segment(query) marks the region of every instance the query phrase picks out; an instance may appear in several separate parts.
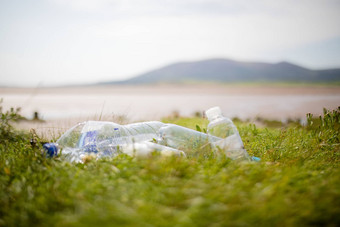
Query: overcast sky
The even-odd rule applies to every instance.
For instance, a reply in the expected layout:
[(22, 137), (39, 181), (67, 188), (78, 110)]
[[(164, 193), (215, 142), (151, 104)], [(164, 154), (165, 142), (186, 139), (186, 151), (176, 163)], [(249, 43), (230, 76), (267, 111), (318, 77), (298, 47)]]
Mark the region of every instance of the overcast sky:
[(201, 60), (211, 58), (226, 58), (238, 60), (276, 62), (285, 60), (314, 69), (333, 67), (340, 67), (340, 0), (133, 0), (0, 0), (0, 86), (39, 86), (58, 85), (104, 81), (121, 80), (175, 62)]

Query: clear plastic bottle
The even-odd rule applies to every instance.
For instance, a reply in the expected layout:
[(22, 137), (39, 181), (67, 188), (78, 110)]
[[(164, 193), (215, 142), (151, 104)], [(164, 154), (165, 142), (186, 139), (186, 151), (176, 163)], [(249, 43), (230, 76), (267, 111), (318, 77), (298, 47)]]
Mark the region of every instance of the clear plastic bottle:
[(178, 156), (186, 156), (184, 152), (180, 150), (173, 148), (165, 146), (151, 142), (145, 141), (146, 142), (142, 142), (125, 145), (121, 147), (121, 151), (126, 154), (132, 156), (142, 157), (147, 156), (151, 153), (155, 151), (159, 152), (161, 155), (166, 156), (173, 156), (171, 155)]
[[(245, 149), (242, 141), (238, 131), (236, 127), (233, 123), (231, 119), (223, 116), (220, 107), (213, 107), (206, 111), (206, 115), (210, 123), (208, 124), (207, 128), (207, 132), (209, 136), (212, 149), (216, 152), (221, 152), (225, 153), (227, 157), (231, 158), (233, 160), (250, 160), (249, 156)], [(216, 137), (219, 137), (220, 139), (216, 141)]]
[[(55, 146), (60, 150), (61, 149), (63, 154), (68, 160), (76, 162), (82, 162), (83, 159), (90, 154), (94, 155), (98, 158), (106, 156), (115, 156), (120, 153), (125, 153), (129, 155), (135, 155), (139, 156), (149, 154), (154, 151), (158, 151), (167, 155), (171, 154), (176, 155), (186, 155), (181, 151), (150, 142), (153, 141), (158, 141), (158, 130), (165, 124), (156, 121), (136, 123), (127, 125), (120, 125), (112, 122), (94, 121), (88, 121), (86, 122), (80, 123), (66, 131), (56, 142)], [(50, 144), (45, 146), (46, 149), (50, 149), (54, 147)]]
[(163, 145), (178, 149), (183, 151), (191, 155), (197, 154), (206, 151), (210, 148), (208, 136), (207, 134), (194, 130), (173, 124), (167, 124), (159, 129), (159, 143)]
[(66, 131), (55, 143), (45, 144), (44, 147), (49, 156), (57, 155), (58, 151), (62, 150), (62, 154), (69, 160), (73, 162), (83, 162), (88, 155), (94, 156), (97, 158), (110, 156), (113, 157), (121, 153), (136, 156), (144, 156), (156, 151), (166, 155), (176, 155), (181, 156), (202, 154), (209, 153), (212, 147), (215, 152), (222, 151), (233, 160), (237, 159), (248, 160), (249, 156), (245, 150), (237, 129), (230, 119), (222, 116), (220, 108), (216, 107), (205, 111), (210, 122), (208, 126), (208, 134), (173, 124), (166, 124), (156, 121), (144, 122), (125, 125), (120, 125), (113, 122), (91, 121), (80, 123)]

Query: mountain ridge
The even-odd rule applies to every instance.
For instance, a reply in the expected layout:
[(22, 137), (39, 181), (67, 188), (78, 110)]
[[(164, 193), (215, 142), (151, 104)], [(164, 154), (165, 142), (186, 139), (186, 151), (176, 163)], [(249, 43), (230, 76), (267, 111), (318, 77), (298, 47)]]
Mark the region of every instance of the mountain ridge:
[(167, 65), (141, 74), (129, 79), (120, 81), (111, 81), (100, 83), (101, 84), (141, 84), (164, 83), (179, 83), (187, 81), (206, 82), (262, 82), (285, 82), (289, 81), (304, 82), (327, 82), (340, 81), (340, 68), (316, 70), (309, 69), (289, 62), (284, 61), (276, 63), (238, 61), (221, 58), (214, 58), (205, 60), (185, 62), (179, 62)]

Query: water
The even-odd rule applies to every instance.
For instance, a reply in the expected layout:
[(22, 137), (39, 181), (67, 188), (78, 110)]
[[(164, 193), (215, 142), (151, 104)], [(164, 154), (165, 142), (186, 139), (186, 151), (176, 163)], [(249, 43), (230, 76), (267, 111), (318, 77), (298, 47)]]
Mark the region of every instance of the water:
[(310, 112), (316, 115), (322, 114), (322, 108), (335, 109), (340, 105), (340, 91), (330, 94), (313, 94), (309, 93), (305, 94), (284, 94), (260, 92), (225, 92), (200, 89), (189, 91), (185, 89), (174, 91), (168, 89), (165, 93), (160, 89), (150, 91), (147, 87), (146, 90), (136, 90), (131, 89), (124, 92), (107, 90), (82, 90), (79, 92), (62, 92), (58, 90), (54, 91), (32, 94), (32, 92), (15, 91), (11, 92), (0, 90), (0, 97), (4, 99), (3, 104), (4, 108), (15, 107), (22, 107), (21, 114), (31, 119), (34, 112), (39, 112), (41, 118), (48, 120), (73, 118), (98, 120), (103, 117), (112, 116), (122, 116), (130, 121), (151, 120), (158, 120), (165, 116), (169, 116), (175, 111), (182, 116), (192, 116), (196, 111), (201, 112), (213, 106), (220, 106), (225, 115), (229, 117), (238, 117), (242, 119), (253, 118), (257, 116), (284, 121), (289, 118), (297, 118), (304, 119), (306, 114)]

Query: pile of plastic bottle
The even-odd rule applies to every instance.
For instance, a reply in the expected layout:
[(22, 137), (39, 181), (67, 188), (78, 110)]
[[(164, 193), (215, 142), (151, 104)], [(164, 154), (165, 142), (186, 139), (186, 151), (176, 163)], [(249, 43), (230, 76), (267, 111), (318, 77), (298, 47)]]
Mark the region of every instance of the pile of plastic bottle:
[(68, 160), (72, 162), (83, 162), (86, 157), (90, 155), (95, 158), (110, 157), (114, 157), (120, 154), (126, 154), (132, 156), (147, 156), (154, 152), (158, 152), (162, 155), (168, 156), (170, 155), (183, 156), (194, 155), (200, 152), (212, 152), (222, 154), (233, 160), (252, 161), (258, 161), (258, 158), (249, 156), (245, 149), (237, 128), (229, 118), (223, 116), (220, 107), (213, 107), (205, 112), (209, 122), (206, 133), (201, 132), (173, 124), (168, 124), (156, 121), (145, 122), (122, 125), (111, 122), (97, 121), (89, 121), (80, 123), (66, 131), (55, 143), (44, 144), (44, 148), (50, 157), (55, 156), (59, 153)]

